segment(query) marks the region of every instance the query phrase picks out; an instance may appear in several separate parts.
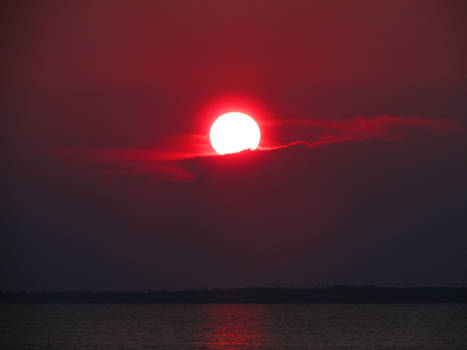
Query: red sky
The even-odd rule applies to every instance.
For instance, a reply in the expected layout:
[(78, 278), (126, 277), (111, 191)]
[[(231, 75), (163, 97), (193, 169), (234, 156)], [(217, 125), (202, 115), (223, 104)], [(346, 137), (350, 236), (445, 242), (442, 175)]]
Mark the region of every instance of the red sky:
[[(316, 284), (461, 285), (467, 283), (466, 236), (466, 165), (467, 87), (465, 6), (462, 1), (333, 1), (322, 4), (309, 1), (166, 1), (156, 2), (134, 1), (27, 1), (3, 6), (1, 67), (3, 195), (1, 274), (0, 289), (112, 289), (228, 287), (251, 285), (307, 286)], [(264, 149), (305, 141), (321, 147), (296, 146), (224, 157), (204, 157), (211, 151), (206, 137), (210, 124), (218, 114), (233, 109), (248, 112), (261, 123)]]

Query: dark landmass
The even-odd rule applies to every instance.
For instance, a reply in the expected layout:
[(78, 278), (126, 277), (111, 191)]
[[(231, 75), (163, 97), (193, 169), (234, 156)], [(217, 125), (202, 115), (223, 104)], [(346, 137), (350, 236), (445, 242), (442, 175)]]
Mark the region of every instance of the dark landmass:
[(467, 287), (452, 288), (446, 287), (400, 288), (331, 286), (331, 287), (299, 288), (269, 288), (253, 287), (234, 289), (211, 289), (174, 291), (160, 290), (154, 290), (130, 292), (94, 292), (90, 291), (76, 292), (0, 292), (0, 303), (48, 304), (83, 303), (106, 304), (174, 304), (197, 303), (270, 303), (275, 304), (284, 303), (288, 304), (321, 303), (467, 303)]

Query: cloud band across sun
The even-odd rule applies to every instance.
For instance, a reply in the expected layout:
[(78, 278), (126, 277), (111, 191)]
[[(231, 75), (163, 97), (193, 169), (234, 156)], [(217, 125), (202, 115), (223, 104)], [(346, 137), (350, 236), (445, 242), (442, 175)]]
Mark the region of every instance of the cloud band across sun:
[[(94, 148), (87, 149), (77, 148), (66, 148), (41, 151), (42, 156), (52, 157), (58, 160), (55, 164), (65, 170), (60, 173), (76, 176), (96, 175), (109, 176), (138, 176), (146, 178), (151, 182), (156, 181), (168, 181), (181, 182), (193, 180), (197, 175), (185, 169), (182, 162), (188, 159), (211, 157), (221, 157), (212, 148), (208, 135), (196, 134), (181, 134), (168, 137), (160, 142), (153, 148), (139, 149)], [(308, 129), (313, 136), (308, 139), (293, 139), (287, 142), (277, 142), (273, 140), (264, 140), (258, 149), (252, 152), (272, 151), (302, 144), (310, 148), (320, 147), (331, 144), (345, 142), (357, 142), (374, 139), (392, 142), (409, 138), (418, 133), (435, 138), (462, 133), (467, 133), (467, 128), (457, 121), (432, 118), (422, 118), (418, 117), (408, 118), (397, 116), (378, 116), (371, 118), (359, 117), (331, 122), (319, 120), (277, 119), (266, 122), (267, 127), (279, 130), (287, 126), (297, 126)], [(291, 139), (294, 135), (288, 135)]]

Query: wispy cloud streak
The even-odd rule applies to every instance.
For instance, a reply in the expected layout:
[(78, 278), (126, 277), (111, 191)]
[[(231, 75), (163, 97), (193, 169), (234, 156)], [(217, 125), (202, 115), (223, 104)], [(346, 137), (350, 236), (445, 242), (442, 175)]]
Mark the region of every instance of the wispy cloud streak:
[[(145, 149), (91, 148), (66, 148), (43, 152), (43, 156), (51, 157), (59, 161), (58, 169), (74, 176), (89, 175), (93, 176), (99, 174), (105, 176), (139, 176), (147, 178), (151, 181), (171, 181), (180, 182), (192, 180), (195, 176), (183, 167), (182, 162), (188, 159), (211, 157), (220, 157), (212, 149), (207, 135), (193, 134), (179, 134), (164, 139), (154, 147)], [(305, 128), (310, 128), (310, 135), (315, 135), (306, 140), (294, 140), (284, 143), (272, 143), (260, 146), (258, 151), (272, 151), (298, 145), (304, 145), (310, 148), (321, 147), (330, 144), (344, 142), (357, 142), (372, 139), (391, 141), (407, 138), (420, 131), (439, 136), (467, 132), (467, 128), (456, 121), (429, 118), (407, 118), (396, 116), (379, 116), (372, 118), (366, 118), (360, 117), (338, 121), (329, 122), (320, 120), (277, 119), (266, 123), (268, 127), (279, 129), (288, 126), (301, 126)]]
[(379, 116), (374, 118), (367, 118), (359, 117), (333, 122), (329, 122), (317, 120), (282, 119), (273, 121), (271, 125), (281, 126), (288, 125), (295, 125), (317, 129), (322, 132), (318, 137), (313, 140), (306, 140), (294, 141), (284, 144), (266, 146), (261, 148), (263, 150), (274, 150), (301, 144), (311, 148), (339, 142), (355, 142), (373, 139), (379, 139), (387, 141), (400, 140), (410, 136), (411, 132), (422, 129), (438, 136), (456, 133), (467, 133), (467, 128), (456, 121), (431, 118), (423, 118), (417, 117), (411, 118), (407, 118), (396, 116)]

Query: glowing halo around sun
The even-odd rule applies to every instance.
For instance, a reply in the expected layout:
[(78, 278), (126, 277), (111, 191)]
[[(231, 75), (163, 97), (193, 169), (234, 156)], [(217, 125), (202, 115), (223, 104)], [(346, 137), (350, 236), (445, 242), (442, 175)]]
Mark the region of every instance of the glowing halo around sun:
[(221, 115), (212, 125), (210, 131), (210, 139), (212, 146), (217, 153), (222, 155), (227, 154), (234, 153), (249, 149), (253, 150), (257, 148), (259, 144), (261, 136), (259, 127), (253, 118), (246, 114), (238, 112), (232, 112)]

